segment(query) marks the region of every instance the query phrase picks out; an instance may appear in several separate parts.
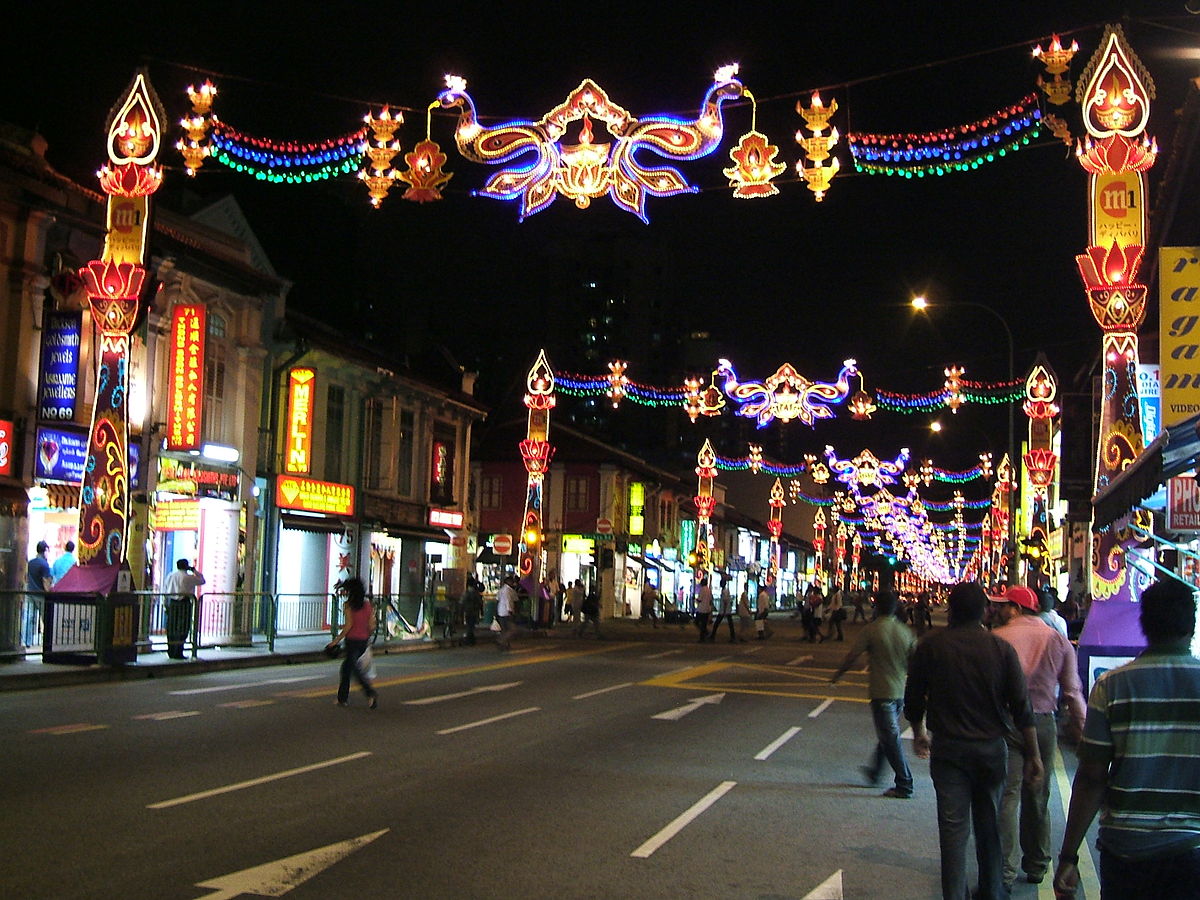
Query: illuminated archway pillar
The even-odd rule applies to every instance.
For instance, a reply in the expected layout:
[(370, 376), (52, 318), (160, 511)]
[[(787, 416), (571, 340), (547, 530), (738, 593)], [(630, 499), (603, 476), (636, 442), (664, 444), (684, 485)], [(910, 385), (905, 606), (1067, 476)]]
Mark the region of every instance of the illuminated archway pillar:
[(711, 517), (717, 501), (711, 490), (716, 476), (716, 453), (711, 443), (707, 438), (697, 456), (696, 473), (698, 477), (697, 493), (693, 499), (697, 510), (697, 526), (695, 576), (697, 582), (708, 575), (711, 569), (712, 532)]
[[(1145, 134), (1154, 85), (1117, 25), (1106, 27), (1102, 43), (1082, 74), (1077, 94), (1088, 136), (1077, 147), (1077, 159), (1089, 176), (1089, 246), (1077, 261), (1092, 313), (1102, 331), (1103, 374), (1095, 489), (1101, 491), (1136, 458), (1143, 448), (1136, 389), (1137, 330), (1144, 318), (1147, 287), (1138, 281), (1146, 234), (1145, 173), (1154, 164), (1157, 147)], [(1139, 597), (1128, 555), (1135, 543), (1130, 529), (1111, 525), (1093, 529), (1091, 587), (1094, 601), (1080, 644), (1130, 643), (1123, 635), (1110, 634), (1109, 624), (1127, 616), (1118, 607)]]
[(1054, 450), (1055, 418), (1060, 411), (1056, 402), (1057, 390), (1057, 379), (1044, 357), (1040, 355), (1026, 381), (1026, 397), (1023, 408), (1029, 420), (1027, 450), (1024, 456), (1025, 486), (1031, 494), (1028, 502), (1022, 505), (1030, 511), (1027, 532), (1032, 549), (1036, 546), (1040, 552), (1030, 566), (1029, 583), (1040, 588), (1052, 584), (1053, 574), (1048, 554), (1050, 529), (1049, 516), (1049, 488), (1057, 482), (1058, 458)]
[(130, 336), (143, 311), (141, 297), (146, 275), (144, 265), (150, 216), (150, 196), (161, 186), (162, 172), (155, 162), (160, 149), (165, 111), (143, 72), (139, 71), (123, 98), (118, 103), (108, 126), (108, 162), (98, 173), (102, 189), (108, 197), (105, 241), (102, 256), (79, 271), (86, 287), (93, 323), (99, 334), (96, 391), (81, 487), (78, 553), (80, 566), (112, 567), (114, 586), (118, 567), (127, 560), (130, 494), (128, 415)]
[(518, 444), (528, 476), (525, 507), (520, 535), (519, 579), (536, 604), (537, 586), (540, 579), (544, 531), (543, 526), (543, 482), (555, 450), (548, 440), (550, 413), (556, 402), (554, 394), (555, 380), (543, 349), (527, 375), (527, 392), (523, 398), (528, 410), (527, 437)]

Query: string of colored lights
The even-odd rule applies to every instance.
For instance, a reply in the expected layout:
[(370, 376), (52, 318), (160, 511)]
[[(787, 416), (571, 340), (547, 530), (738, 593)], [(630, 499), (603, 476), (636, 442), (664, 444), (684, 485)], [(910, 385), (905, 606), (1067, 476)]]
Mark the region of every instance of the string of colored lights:
[(772, 463), (764, 459), (757, 462), (749, 457), (725, 457), (718, 455), (716, 459), (716, 468), (727, 471), (742, 471), (753, 470), (756, 466), (765, 473), (782, 477), (796, 477), (807, 470), (807, 464), (788, 465)]
[(1018, 150), (1040, 135), (1041, 111), (1036, 107), (1037, 95), (1029, 94), (1019, 102), (980, 120), (940, 131), (921, 134), (886, 134), (852, 133), (846, 137), (857, 171), (872, 174), (895, 175), (908, 178), (974, 169)]
[(362, 127), (341, 136), (311, 142), (281, 141), (245, 133), (219, 119), (214, 121), (212, 130), (215, 135), (219, 135), (229, 142), (283, 157), (295, 157), (299, 155), (319, 156), (349, 146), (350, 152), (361, 154), (363, 150), (362, 145), (367, 133), (367, 127)]

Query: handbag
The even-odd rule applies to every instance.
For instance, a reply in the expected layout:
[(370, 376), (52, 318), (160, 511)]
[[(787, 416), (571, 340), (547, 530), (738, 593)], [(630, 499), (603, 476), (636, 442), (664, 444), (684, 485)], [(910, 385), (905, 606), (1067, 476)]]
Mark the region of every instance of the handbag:
[(371, 649), (368, 647), (358, 659), (356, 663), (359, 671), (368, 682), (373, 682), (377, 675), (374, 658)]

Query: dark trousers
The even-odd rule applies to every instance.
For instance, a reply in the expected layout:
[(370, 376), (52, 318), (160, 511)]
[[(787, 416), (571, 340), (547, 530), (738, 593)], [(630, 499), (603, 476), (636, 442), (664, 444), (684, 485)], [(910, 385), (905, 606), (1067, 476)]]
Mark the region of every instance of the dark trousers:
[(720, 627), (722, 620), (724, 620), (728, 623), (729, 639), (731, 642), (735, 641), (734, 613), (718, 613), (712, 623), (710, 635), (710, 640), (714, 640)]
[(1103, 900), (1140, 900), (1153, 897), (1157, 900), (1187, 900), (1196, 896), (1197, 886), (1200, 882), (1200, 848), (1194, 848), (1175, 855), (1136, 860), (1121, 857), (1101, 848), (1100, 859), (1100, 881)]
[(179, 597), (168, 600), (166, 611), (166, 621), (165, 626), (168, 648), (168, 654), (171, 658), (184, 659), (183, 647), (191, 628), (191, 597)]
[(476, 643), (475, 630), (478, 620), (478, 614), (471, 613), (467, 613), (465, 617), (465, 629), (464, 644), (473, 645)]
[(711, 613), (701, 613), (696, 613), (696, 625), (700, 633), (699, 641), (703, 641), (707, 635), (710, 617)]
[(941, 866), (942, 897), (946, 900), (965, 900), (969, 895), (966, 868), (966, 848), (973, 829), (979, 877), (978, 897), (982, 900), (999, 900), (1006, 895), (1002, 877), (1002, 857), (999, 827), (999, 810), (1007, 766), (1007, 746), (1003, 737), (992, 740), (958, 740), (935, 735), (930, 760), (930, 771), (936, 794)]
[(339, 702), (344, 703), (348, 701), (351, 676), (355, 678), (362, 687), (368, 697), (374, 696), (375, 691), (358, 666), (358, 661), (369, 645), (369, 641), (365, 639), (361, 640), (346, 638), (344, 642), (345, 646), (345, 653), (340, 670), (340, 679), (337, 697)]

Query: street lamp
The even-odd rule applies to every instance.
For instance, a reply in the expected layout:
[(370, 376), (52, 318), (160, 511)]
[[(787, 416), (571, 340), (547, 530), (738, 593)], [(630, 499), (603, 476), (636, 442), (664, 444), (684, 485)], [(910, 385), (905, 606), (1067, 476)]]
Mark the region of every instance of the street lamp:
[[(995, 318), (1003, 328), (1007, 341), (1008, 380), (1011, 384), (1014, 380), (1014, 344), (1011, 330), (1006, 320), (993, 308), (985, 304), (974, 301), (956, 301), (954, 307), (971, 307), (983, 310)], [(1010, 585), (1017, 583), (1016, 554), (1016, 535), (1015, 496), (1010, 498), (1010, 512), (1008, 524), (1007, 554), (1009, 559), (1007, 580)], [(1011, 490), (1015, 495), (1017, 482), (1018, 460), (1015, 445), (1015, 427), (1013, 402), (1008, 402), (1008, 455), (1013, 473)], [(924, 296), (916, 296), (910, 301), (913, 308), (923, 312), (929, 311), (931, 305)]]

